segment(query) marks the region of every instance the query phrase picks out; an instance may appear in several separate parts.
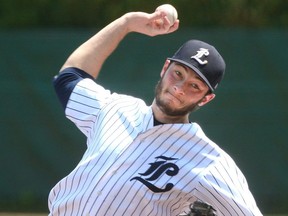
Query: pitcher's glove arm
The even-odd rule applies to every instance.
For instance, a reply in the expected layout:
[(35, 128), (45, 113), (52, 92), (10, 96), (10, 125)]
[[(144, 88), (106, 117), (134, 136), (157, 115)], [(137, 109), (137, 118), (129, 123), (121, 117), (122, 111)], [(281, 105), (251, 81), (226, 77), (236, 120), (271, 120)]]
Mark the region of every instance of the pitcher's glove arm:
[(179, 216), (217, 216), (216, 211), (210, 204), (199, 201), (196, 201), (190, 205), (190, 209), (189, 213), (180, 214)]

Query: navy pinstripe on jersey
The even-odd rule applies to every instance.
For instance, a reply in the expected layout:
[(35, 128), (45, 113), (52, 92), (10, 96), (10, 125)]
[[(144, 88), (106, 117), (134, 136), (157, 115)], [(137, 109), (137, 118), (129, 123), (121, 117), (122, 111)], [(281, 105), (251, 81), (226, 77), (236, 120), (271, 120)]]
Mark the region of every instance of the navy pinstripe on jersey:
[(129, 96), (111, 93), (90, 79), (85, 78), (78, 82), (69, 98), (65, 111), (66, 115), (87, 136), (87, 149), (82, 159), (74, 170), (57, 184), (51, 191), (49, 197), (49, 207), (51, 215), (128, 215), (175, 216), (186, 210), (190, 204), (198, 199), (210, 203), (217, 211), (218, 215), (261, 215), (250, 192), (245, 178), (232, 159), (218, 146), (206, 137), (197, 123), (187, 124), (166, 124), (153, 127), (153, 116), (151, 108), (145, 104), (142, 100)]

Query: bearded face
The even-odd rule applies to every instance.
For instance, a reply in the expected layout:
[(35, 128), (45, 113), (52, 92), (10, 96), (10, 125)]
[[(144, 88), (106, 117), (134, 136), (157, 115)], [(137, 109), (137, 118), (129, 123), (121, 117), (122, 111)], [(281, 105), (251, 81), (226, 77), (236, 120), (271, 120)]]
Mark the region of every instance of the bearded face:
[(186, 66), (179, 63), (172, 62), (166, 61), (160, 74), (161, 78), (155, 88), (155, 99), (153, 103), (153, 110), (158, 118), (163, 121), (170, 122), (187, 122), (190, 113), (196, 110), (200, 107), (203, 106), (213, 99), (216, 96), (209, 89), (207, 85), (196, 72)]
[(169, 94), (169, 91), (163, 87), (163, 78), (161, 78), (157, 84), (155, 88), (155, 100), (157, 105), (164, 114), (171, 116), (183, 116), (188, 114), (199, 109), (198, 102), (199, 102), (203, 99), (201, 99), (195, 103), (192, 103), (188, 105), (182, 106), (177, 106), (170, 100), (165, 98), (165, 94)]

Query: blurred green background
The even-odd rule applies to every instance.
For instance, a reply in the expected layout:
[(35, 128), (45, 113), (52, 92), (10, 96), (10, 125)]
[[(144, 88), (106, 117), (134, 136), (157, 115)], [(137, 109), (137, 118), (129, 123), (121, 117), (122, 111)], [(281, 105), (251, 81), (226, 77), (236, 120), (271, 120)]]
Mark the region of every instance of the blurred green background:
[(85, 137), (65, 117), (52, 87), (51, 80), (69, 55), (75, 48), (111, 21), (129, 11), (140, 11), (153, 12), (156, 7), (164, 3), (171, 3), (177, 8), (181, 22), (180, 29), (174, 34), (152, 38), (137, 34), (128, 35), (105, 64), (98, 81), (111, 90), (140, 97), (150, 104), (153, 98), (153, 89), (157, 82), (162, 65), (167, 57), (171, 56), (184, 41), (193, 38), (203, 40), (215, 45), (225, 58), (227, 66), (225, 78), (216, 92), (217, 97), (212, 103), (191, 115), (191, 120), (199, 123), (207, 135), (231, 155), (244, 173), (257, 202), (263, 213), (283, 214), (288, 212), (288, 189), (287, 172), (288, 158), (287, 131), (288, 67), (288, 10), (288, 0), (199, 0), (195, 1), (181, 0), (176, 1), (100, 0), (85, 0), (81, 1), (71, 0), (0, 0), (0, 36), (1, 96), (0, 117), (1, 124), (0, 137), (0, 166), (1, 170), (0, 181), (0, 211), (22, 211), (47, 212), (47, 197), (51, 188), (74, 168), (85, 150)]

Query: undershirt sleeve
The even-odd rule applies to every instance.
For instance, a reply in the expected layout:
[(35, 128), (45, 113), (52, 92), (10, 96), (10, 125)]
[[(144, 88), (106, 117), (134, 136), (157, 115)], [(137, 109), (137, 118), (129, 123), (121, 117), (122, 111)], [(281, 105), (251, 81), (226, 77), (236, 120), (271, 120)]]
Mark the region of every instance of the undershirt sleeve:
[(74, 88), (77, 84), (80, 81), (86, 78), (88, 78), (94, 80), (94, 78), (89, 74), (82, 70), (78, 68), (72, 67), (68, 67), (70, 68), (66, 68), (59, 73), (59, 74), (54, 77), (53, 82), (54, 87), (59, 100), (60, 100), (61, 104), (64, 109), (64, 111), (66, 107), (70, 96)]

